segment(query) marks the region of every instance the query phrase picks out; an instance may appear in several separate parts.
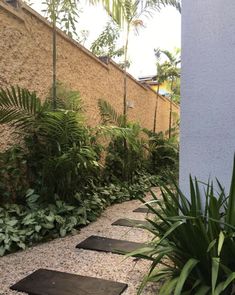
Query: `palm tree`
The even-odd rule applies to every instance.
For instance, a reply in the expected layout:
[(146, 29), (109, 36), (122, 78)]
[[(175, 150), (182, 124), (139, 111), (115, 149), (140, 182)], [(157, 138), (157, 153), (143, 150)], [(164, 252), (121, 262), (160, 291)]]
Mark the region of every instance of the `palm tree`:
[(167, 75), (167, 68), (165, 64), (161, 64), (160, 61), (160, 59), (162, 51), (159, 48), (154, 50), (157, 61), (157, 76), (156, 80), (158, 85), (157, 88), (156, 97), (156, 101), (154, 113), (154, 119), (153, 128), (153, 132), (156, 133), (156, 132), (157, 114), (158, 110), (159, 94), (160, 86), (163, 82), (167, 80), (168, 76)]
[(78, 12), (78, 5), (77, 7), (78, 1), (76, 0), (45, 0), (44, 3), (46, 6), (45, 12), (49, 20), (51, 21), (53, 30), (52, 31), (52, 47), (53, 62), (52, 60), (53, 65), (52, 92), (52, 103), (54, 111), (56, 107), (56, 101), (57, 97), (56, 92), (57, 68), (57, 46), (56, 48), (57, 40), (57, 24), (60, 23), (62, 30), (71, 37), (76, 34), (76, 26), (75, 28), (76, 19), (78, 15), (77, 10)]
[(176, 48), (173, 53), (167, 50), (161, 50), (162, 55), (163, 54), (167, 57), (167, 61), (164, 63), (166, 68), (167, 75), (170, 80), (171, 86), (170, 84), (171, 93), (170, 102), (169, 121), (169, 138), (171, 138), (172, 118), (173, 97), (174, 93), (174, 84), (176, 80), (180, 77), (180, 68), (177, 66), (179, 65), (181, 61), (181, 57), (180, 56), (181, 50), (178, 48)]
[(160, 11), (162, 7), (169, 5), (174, 7), (180, 11), (181, 11), (181, 0), (112, 0), (114, 1), (106, 0), (101, 0), (103, 3), (105, 8), (109, 13), (116, 23), (125, 30), (126, 34), (124, 50), (124, 82), (123, 105), (123, 114), (125, 118), (127, 115), (127, 59), (129, 43), (129, 38), (130, 32), (132, 28), (136, 31), (138, 31), (138, 28), (144, 26), (143, 18), (147, 16), (151, 16), (154, 11)]
[[(124, 48), (124, 75), (123, 80), (124, 84), (123, 99), (123, 107), (124, 127), (127, 122), (127, 60), (129, 44), (129, 37), (131, 29), (133, 29), (138, 32), (139, 27), (143, 27), (144, 23), (143, 18), (147, 16), (151, 16), (154, 11), (160, 11), (162, 7), (170, 5), (176, 8), (181, 11), (181, 0), (111, 0), (101, 0), (105, 8), (111, 16), (116, 23), (126, 32), (126, 36)], [(125, 138), (123, 141), (124, 151), (126, 151), (126, 158), (127, 156), (127, 142)], [(94, 0), (97, 2), (100, 0)], [(124, 180), (126, 177), (124, 174)], [(123, 162), (127, 162), (127, 160)]]

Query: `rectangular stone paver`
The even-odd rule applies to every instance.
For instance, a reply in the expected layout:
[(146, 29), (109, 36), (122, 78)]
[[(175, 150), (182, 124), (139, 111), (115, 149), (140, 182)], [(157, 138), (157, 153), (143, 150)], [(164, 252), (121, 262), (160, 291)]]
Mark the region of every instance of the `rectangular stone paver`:
[(150, 208), (144, 207), (140, 207), (134, 210), (133, 211), (133, 212), (146, 213), (153, 213), (148, 209)]
[(110, 252), (118, 254), (123, 254), (131, 252), (137, 250), (137, 249), (145, 246), (145, 244), (127, 241), (123, 240), (113, 239), (97, 236), (91, 236), (85, 240), (77, 245), (76, 248), (82, 248), (82, 249), (98, 251), (105, 252)]
[(27, 293), (30, 295), (118, 295), (122, 294), (128, 285), (123, 283), (106, 280), (90, 277), (83, 276), (67, 273), (44, 269), (39, 269), (17, 283), (10, 288), (17, 291)]
[(112, 224), (112, 225), (119, 226), (133, 227), (144, 226), (148, 226), (150, 222), (141, 220), (127, 219), (119, 219), (113, 223)]

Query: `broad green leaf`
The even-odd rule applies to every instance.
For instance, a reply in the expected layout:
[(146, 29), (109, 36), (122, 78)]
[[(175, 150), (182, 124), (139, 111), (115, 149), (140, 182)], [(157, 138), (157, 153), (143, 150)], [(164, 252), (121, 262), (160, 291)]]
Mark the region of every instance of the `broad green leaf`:
[(42, 227), (40, 225), (36, 225), (35, 227), (35, 231), (38, 232), (40, 231)]
[(188, 260), (181, 271), (174, 293), (174, 295), (181, 295), (182, 289), (183, 291), (183, 287), (185, 283), (185, 282), (189, 276), (194, 267), (199, 263), (199, 261), (195, 259), (192, 258)]
[(2, 246), (0, 246), (0, 257), (3, 256), (4, 256), (6, 249)]
[(207, 252), (211, 252), (210, 251), (215, 245), (217, 241), (215, 238), (212, 242), (211, 241), (207, 249)]
[(159, 295), (167, 295), (172, 294), (173, 290), (174, 290), (177, 283), (178, 282), (178, 278), (172, 278), (168, 280), (167, 280), (160, 289)]
[(208, 286), (203, 286), (205, 285), (201, 286), (196, 292), (195, 295), (204, 295), (208, 294), (209, 290), (210, 292), (210, 287)]
[(223, 245), (225, 237), (223, 231), (221, 231), (219, 235), (218, 246), (218, 255), (219, 257), (223, 246)]
[(211, 280), (212, 286), (212, 295), (214, 295), (216, 285), (218, 276), (220, 262), (220, 258), (218, 257), (213, 257), (212, 260), (212, 282)]
[(233, 169), (231, 182), (230, 189), (229, 198), (228, 202), (228, 206), (226, 218), (226, 223), (231, 224), (229, 225), (235, 226), (235, 156), (234, 154)]
[(18, 222), (18, 220), (10, 220), (6, 222), (6, 224), (12, 227), (14, 227)]
[(61, 237), (65, 237), (66, 233), (66, 229), (62, 228), (60, 228), (60, 235)]
[(235, 272), (231, 273), (228, 277), (225, 282), (222, 282), (216, 287), (214, 295), (219, 295), (232, 283), (235, 279), (235, 273), (233, 273)]

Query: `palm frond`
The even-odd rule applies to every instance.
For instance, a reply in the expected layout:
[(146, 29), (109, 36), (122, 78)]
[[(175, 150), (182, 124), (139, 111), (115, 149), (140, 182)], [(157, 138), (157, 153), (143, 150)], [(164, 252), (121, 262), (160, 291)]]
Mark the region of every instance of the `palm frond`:
[(124, 122), (125, 122), (124, 117), (123, 115), (118, 114), (114, 108), (106, 101), (99, 98), (98, 105), (100, 112), (101, 117), (104, 124), (106, 124), (108, 123), (116, 125), (120, 127), (123, 126)]
[(39, 134), (51, 142), (57, 143), (61, 144), (59, 148), (69, 146), (70, 146), (74, 143), (81, 143), (81, 140), (86, 132), (85, 128), (79, 125), (76, 116), (75, 112), (61, 111), (54, 112), (49, 112), (44, 116), (44, 120), (40, 123), (39, 128)]
[(26, 89), (21, 88), (17, 86), (18, 87), (13, 87), (5, 89), (1, 88), (0, 91), (0, 124), (7, 124), (21, 128), (28, 127), (36, 118), (46, 108), (46, 104), (42, 105), (40, 100), (35, 92), (31, 92)]

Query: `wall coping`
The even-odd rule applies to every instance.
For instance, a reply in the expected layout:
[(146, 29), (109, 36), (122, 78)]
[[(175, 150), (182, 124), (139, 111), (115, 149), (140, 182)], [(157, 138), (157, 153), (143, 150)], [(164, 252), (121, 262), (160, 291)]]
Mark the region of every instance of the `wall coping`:
[[(94, 60), (107, 70), (109, 71), (109, 66), (107, 65), (83, 46), (68, 36), (61, 30), (57, 27), (57, 33), (64, 39), (69, 42), (73, 45), (77, 47), (83, 52)], [(42, 16), (26, 4), (20, 1), (20, 9), (26, 11), (26, 13), (30, 13), (32, 15), (51, 29), (52, 29), (52, 24), (48, 21)], [(19, 8), (18, 10), (14, 8), (10, 5), (3, 2), (3, 0), (0, 0), (0, 6), (18, 18), (22, 21), (25, 22), (25, 20), (23, 14), (19, 12)], [(129, 78), (139, 86), (146, 90), (146, 91), (150, 91), (154, 93), (156, 96), (156, 92), (148, 86), (143, 85), (143, 84), (133, 77), (131, 74), (127, 73), (128, 78)], [(124, 73), (123, 69), (121, 69), (119, 65), (112, 60), (110, 60), (110, 64), (123, 73)], [(159, 95), (160, 98), (165, 101), (169, 101), (170, 103), (170, 99), (166, 98), (161, 95)], [(172, 102), (175, 107), (179, 109), (179, 105), (173, 102)]]
[[(108, 70), (109, 70), (109, 66), (107, 65), (103, 62), (90, 51), (80, 44), (74, 40), (70, 37), (65, 34), (61, 29), (57, 28), (57, 33), (62, 37), (77, 47), (81, 50), (87, 55), (104, 67)], [(33, 15), (33, 16), (37, 18), (45, 24), (51, 29), (52, 29), (52, 26), (50, 22), (48, 21), (42, 16), (41, 15), (26, 4), (24, 3), (22, 3), (21, 8), (26, 11)], [(143, 85), (131, 75), (132, 74), (127, 73), (127, 76), (136, 83), (147, 91), (149, 89)], [(117, 63), (116, 63), (112, 60), (110, 60), (109, 63), (110, 63), (116, 68), (123, 73), (125, 72), (119, 67)]]

